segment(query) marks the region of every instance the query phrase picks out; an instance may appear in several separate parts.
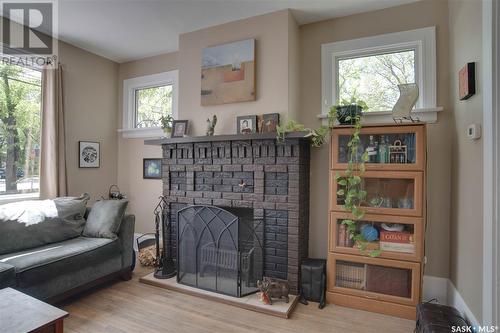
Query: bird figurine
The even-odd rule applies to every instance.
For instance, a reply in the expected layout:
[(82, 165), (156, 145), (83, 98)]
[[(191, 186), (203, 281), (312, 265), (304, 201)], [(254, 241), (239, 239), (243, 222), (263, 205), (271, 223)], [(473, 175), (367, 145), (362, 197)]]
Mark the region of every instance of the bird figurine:
[(207, 122), (207, 130), (206, 135), (209, 136), (213, 136), (214, 134), (215, 127), (217, 123), (217, 118), (215, 114), (212, 119), (211, 121), (208, 117)]

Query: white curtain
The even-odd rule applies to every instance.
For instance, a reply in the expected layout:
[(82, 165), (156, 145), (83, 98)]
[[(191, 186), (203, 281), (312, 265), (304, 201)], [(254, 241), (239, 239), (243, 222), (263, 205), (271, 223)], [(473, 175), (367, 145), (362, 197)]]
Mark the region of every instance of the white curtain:
[(57, 67), (45, 68), (42, 75), (42, 132), (41, 145), (40, 168), (40, 198), (43, 199), (53, 198), (67, 195), (66, 153), (65, 150), (65, 126), (63, 100), (62, 68), (59, 64)]

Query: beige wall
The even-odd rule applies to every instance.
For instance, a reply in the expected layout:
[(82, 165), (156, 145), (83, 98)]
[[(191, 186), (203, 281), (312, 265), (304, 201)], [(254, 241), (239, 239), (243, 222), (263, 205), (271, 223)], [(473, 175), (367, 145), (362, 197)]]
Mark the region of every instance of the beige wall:
[[(482, 9), (479, 1), (451, 1), (449, 5), (450, 51), (450, 91), (453, 113), (452, 111), (453, 141), (452, 150), (451, 215), (450, 278), (480, 323), (482, 316), (482, 245), (483, 241), (482, 208), (483, 199), (482, 195), (483, 167), (482, 140), (472, 141), (466, 137), (466, 129), (469, 124), (476, 123), (482, 124), (482, 89), (481, 84), (482, 58)], [(457, 72), (468, 62), (476, 62), (476, 94), (466, 101), (460, 101), (458, 97), (458, 83)]]
[[(302, 89), (299, 120), (307, 126), (313, 127), (321, 125), (316, 117), (321, 111), (321, 44), (326, 43), (432, 26), (437, 26), (437, 104), (444, 107), (444, 111), (439, 114), (438, 122), (428, 126), (428, 221), (426, 239), (426, 253), (428, 260), (425, 270), (425, 274), (444, 277), (449, 277), (449, 249), (450, 165), (451, 155), (449, 93), (448, 37), (448, 9), (446, 1), (434, 0), (425, 0), (416, 3), (300, 26), (301, 42), (301, 84)], [(311, 178), (310, 256), (325, 257), (327, 248), (328, 174), (328, 147), (313, 150), (311, 158)]]
[[(116, 129), (117, 117), (117, 78), (118, 65), (114, 62), (65, 43), (59, 41), (59, 60), (63, 66), (64, 72), (63, 80), (65, 115), (66, 119), (66, 149), (68, 185), (70, 195), (78, 195), (85, 192), (90, 194), (92, 200), (96, 200), (103, 196), (107, 196), (109, 186), (117, 182), (117, 161), (118, 157)], [(100, 141), (101, 154), (101, 167), (94, 169), (84, 169), (78, 167), (78, 140)]]
[[(180, 35), (179, 44), (179, 119), (189, 119), (189, 134), (193, 136), (206, 134), (206, 119), (216, 114), (218, 118), (215, 134), (227, 134), (236, 133), (236, 116), (241, 115), (248, 115), (268, 113), (280, 113), (283, 118), (287, 117), (289, 107), (288, 50), (289, 26), (290, 12), (285, 10), (221, 25)], [(200, 92), (201, 88), (200, 70), (202, 49), (206, 47), (251, 38), (256, 38), (256, 101), (229, 104), (205, 107), (201, 106)]]
[[(136, 215), (136, 232), (143, 233), (152, 231), (154, 227), (153, 214), (153, 209), (158, 202), (158, 198), (162, 193), (162, 180), (143, 179), (142, 168), (143, 158), (160, 158), (162, 155), (160, 146), (148, 146), (144, 145), (144, 139), (126, 139), (118, 135), (118, 183), (122, 192), (126, 194), (129, 200), (128, 212)], [(177, 52), (176, 52), (120, 64), (118, 71), (118, 85), (117, 90), (118, 94), (118, 113), (117, 124), (118, 128), (122, 128), (122, 104), (123, 80), (140, 76), (164, 72), (177, 69)]]

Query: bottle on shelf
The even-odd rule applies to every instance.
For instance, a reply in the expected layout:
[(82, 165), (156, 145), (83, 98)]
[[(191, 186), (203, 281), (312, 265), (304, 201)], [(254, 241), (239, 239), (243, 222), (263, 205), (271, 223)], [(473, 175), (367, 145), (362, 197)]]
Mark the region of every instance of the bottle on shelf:
[(374, 137), (375, 136), (371, 135), (369, 137), (369, 143), (366, 149), (368, 156), (368, 162), (371, 163), (377, 163), (378, 161), (377, 155), (378, 151), (378, 143), (374, 141)]
[(384, 135), (381, 135), (381, 141), (378, 148), (378, 162), (381, 163), (389, 163), (389, 148)]

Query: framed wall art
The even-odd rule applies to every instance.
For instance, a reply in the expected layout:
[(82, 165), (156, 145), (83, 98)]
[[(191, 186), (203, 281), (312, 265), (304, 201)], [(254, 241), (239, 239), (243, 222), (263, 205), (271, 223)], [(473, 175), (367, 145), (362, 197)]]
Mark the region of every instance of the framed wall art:
[(161, 179), (162, 177), (162, 169), (161, 167), (162, 163), (162, 159), (160, 158), (144, 158), (143, 161), (143, 179)]
[(201, 76), (201, 106), (207, 106), (238, 102), (253, 101), (256, 99), (255, 88), (255, 39), (248, 39), (240, 41), (205, 48), (202, 53)]
[(475, 94), (475, 62), (468, 62), (459, 72), (459, 100), (466, 100)]
[(100, 168), (100, 142), (84, 141), (79, 141), (79, 168)]

